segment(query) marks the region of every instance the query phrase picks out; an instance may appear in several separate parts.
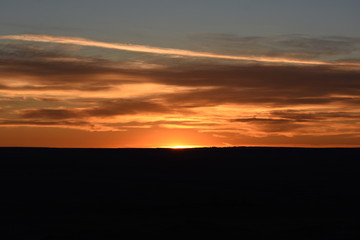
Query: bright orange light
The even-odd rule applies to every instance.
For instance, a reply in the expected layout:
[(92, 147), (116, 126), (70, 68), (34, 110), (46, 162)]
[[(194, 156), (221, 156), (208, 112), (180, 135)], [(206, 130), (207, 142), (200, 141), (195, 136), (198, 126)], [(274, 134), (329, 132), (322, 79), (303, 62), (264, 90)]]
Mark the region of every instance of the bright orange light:
[(176, 145), (174, 146), (164, 146), (163, 148), (178, 149), (184, 149), (195, 148), (199, 148), (203, 146), (188, 145)]

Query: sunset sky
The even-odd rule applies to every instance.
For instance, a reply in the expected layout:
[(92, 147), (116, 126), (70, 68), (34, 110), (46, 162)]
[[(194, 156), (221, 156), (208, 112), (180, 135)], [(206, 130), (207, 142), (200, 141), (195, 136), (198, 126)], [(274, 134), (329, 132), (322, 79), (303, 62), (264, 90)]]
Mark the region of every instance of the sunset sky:
[(71, 0), (0, 0), (0, 146), (55, 147), (151, 147), (196, 146), (212, 147), (249, 146), (342, 147), (360, 147), (360, 0), (221, 0)]

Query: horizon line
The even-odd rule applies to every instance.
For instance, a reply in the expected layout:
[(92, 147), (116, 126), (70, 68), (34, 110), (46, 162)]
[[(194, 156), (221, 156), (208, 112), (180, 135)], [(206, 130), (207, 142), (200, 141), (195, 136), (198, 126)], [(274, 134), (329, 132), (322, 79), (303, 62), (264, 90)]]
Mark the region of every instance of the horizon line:
[(341, 146), (335, 147), (337, 146), (331, 147), (310, 147), (292, 146), (294, 147), (288, 146), (224, 146), (192, 147), (177, 148), (171, 147), (37, 147), (15, 146), (0, 146), (0, 149), (9, 148), (14, 148), (35, 149), (90, 149), (101, 149), (108, 150), (135, 149), (148, 149), (159, 150), (163, 149), (174, 150), (181, 150), (202, 149), (217, 149), (238, 148), (279, 148), (283, 149), (287, 148), (296, 149), (306, 149), (304, 148), (311, 149), (360, 149), (360, 146), (356, 147), (339, 147)]

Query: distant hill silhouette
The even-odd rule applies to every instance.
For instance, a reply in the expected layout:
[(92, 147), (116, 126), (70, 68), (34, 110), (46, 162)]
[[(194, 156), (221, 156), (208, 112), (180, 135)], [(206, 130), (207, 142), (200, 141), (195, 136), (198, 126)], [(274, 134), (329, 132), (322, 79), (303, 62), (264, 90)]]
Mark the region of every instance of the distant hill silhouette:
[(228, 240), (227, 234), (246, 239), (268, 239), (272, 237), (278, 239), (359, 239), (359, 216), (360, 149), (356, 148), (313, 149), (307, 148), (267, 148), (241, 147), (239, 148), (209, 148), (176, 150), (172, 149), (64, 149), (42, 148), (0, 148), (1, 193), (0, 218), (5, 230), (1, 231), (2, 239), (119, 239), (130, 233), (134, 237), (141, 235), (163, 235), (170, 239), (177, 237), (196, 237), (217, 236)]

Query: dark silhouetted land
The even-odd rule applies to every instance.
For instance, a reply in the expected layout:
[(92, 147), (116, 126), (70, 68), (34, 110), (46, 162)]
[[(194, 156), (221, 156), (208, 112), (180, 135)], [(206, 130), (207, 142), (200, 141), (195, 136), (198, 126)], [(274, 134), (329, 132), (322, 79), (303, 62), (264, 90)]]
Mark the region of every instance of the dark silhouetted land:
[[(228, 240), (231, 233), (241, 239), (268, 239), (273, 236), (277, 239), (360, 239), (358, 235), (360, 230), (359, 206), (360, 202), (359, 185), (360, 149), (257, 148), (213, 148), (174, 150), (170, 149), (62, 149), (40, 148), (0, 148), (1, 203), (2, 239), (123, 239), (133, 239), (139, 235), (162, 235), (170, 239), (196, 237), (202, 239), (209, 235)], [(129, 232), (133, 237), (125, 237)]]

